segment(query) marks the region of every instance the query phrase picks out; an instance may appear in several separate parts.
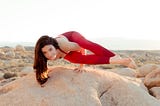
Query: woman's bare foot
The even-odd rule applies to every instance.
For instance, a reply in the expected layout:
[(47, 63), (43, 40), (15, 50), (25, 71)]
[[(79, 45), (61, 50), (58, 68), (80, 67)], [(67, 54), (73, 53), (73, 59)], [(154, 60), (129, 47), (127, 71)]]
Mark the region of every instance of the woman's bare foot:
[(135, 68), (133, 69), (137, 68), (137, 67), (133, 59), (131, 58), (123, 58), (118, 55), (114, 55), (116, 56), (110, 58), (110, 64), (118, 64), (126, 66), (130, 68)]
[(126, 66), (130, 68), (134, 68), (133, 69), (137, 68), (137, 66), (133, 59), (131, 58), (123, 58), (122, 61), (123, 59), (122, 65)]

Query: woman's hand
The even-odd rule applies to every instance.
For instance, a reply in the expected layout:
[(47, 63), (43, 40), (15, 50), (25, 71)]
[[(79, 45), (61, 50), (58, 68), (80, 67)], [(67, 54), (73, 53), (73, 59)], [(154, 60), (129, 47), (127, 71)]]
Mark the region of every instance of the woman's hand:
[(81, 65), (79, 67), (74, 69), (74, 72), (79, 73), (86, 72), (85, 68), (84, 70), (83, 68), (83, 64), (79, 64)]

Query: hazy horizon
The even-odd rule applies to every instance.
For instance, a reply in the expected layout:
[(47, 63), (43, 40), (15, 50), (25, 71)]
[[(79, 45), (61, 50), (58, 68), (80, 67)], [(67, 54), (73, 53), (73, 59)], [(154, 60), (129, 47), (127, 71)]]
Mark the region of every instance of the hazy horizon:
[[(90, 39), (90, 40), (103, 46), (108, 49), (113, 50), (160, 50), (160, 40), (145, 40), (141, 39), (140, 41), (140, 39), (136, 40), (138, 39), (134, 39), (118, 38), (109, 38), (106, 37), (102, 38), (94, 38)], [(1, 41), (0, 43), (0, 47), (8, 46), (11, 47), (15, 47), (17, 45), (27, 46), (31, 46), (34, 47), (36, 42), (23, 42), (25, 41), (18, 42), (20, 41), (16, 42), (11, 42), (5, 41)]]

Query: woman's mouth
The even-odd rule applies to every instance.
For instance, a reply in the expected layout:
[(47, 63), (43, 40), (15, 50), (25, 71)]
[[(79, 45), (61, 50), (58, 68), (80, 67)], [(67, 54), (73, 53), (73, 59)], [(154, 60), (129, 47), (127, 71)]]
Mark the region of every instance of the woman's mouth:
[(56, 55), (52, 56), (51, 56), (47, 59), (51, 60), (54, 60), (56, 57)]

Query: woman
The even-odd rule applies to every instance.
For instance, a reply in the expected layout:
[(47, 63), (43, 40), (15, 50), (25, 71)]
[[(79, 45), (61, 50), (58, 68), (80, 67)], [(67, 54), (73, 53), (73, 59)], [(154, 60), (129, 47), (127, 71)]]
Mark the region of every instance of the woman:
[[(55, 60), (61, 58), (63, 58), (73, 63), (88, 64), (119, 64), (130, 67), (131, 68), (135, 68), (136, 66), (134, 62), (131, 58), (122, 58), (118, 55), (117, 55), (103, 47), (86, 39), (79, 33), (74, 31), (70, 31), (62, 34), (55, 38), (50, 37), (48, 36), (44, 36), (40, 37), (36, 44), (35, 48), (35, 52), (34, 65), (33, 67), (36, 71), (36, 78), (38, 82), (42, 85), (43, 84), (47, 81), (48, 77), (47, 59), (48, 60)], [(84, 53), (84, 49), (88, 50), (92, 52), (92, 54), (85, 55)], [(77, 69), (78, 71), (81, 70), (82, 66), (81, 64), (80, 68)]]

